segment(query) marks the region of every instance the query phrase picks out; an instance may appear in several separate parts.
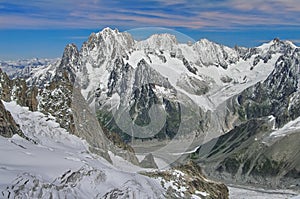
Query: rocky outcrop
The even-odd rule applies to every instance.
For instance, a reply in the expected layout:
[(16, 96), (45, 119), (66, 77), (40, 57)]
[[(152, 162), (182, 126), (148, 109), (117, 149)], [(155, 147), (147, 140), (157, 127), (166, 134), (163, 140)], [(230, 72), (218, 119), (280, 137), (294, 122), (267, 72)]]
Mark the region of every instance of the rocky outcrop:
[(143, 160), (140, 162), (140, 166), (144, 168), (153, 168), (157, 169), (158, 167), (156, 163), (155, 162), (153, 155), (150, 153), (149, 154), (145, 156)]
[(24, 135), (20, 129), (18, 123), (17, 125), (13, 118), (11, 114), (5, 108), (1, 100), (0, 101), (0, 135), (4, 137), (9, 138), (13, 136), (15, 134), (20, 135), (18, 136), (24, 137)]
[(296, 131), (288, 136), (278, 137), (274, 137), (270, 136), (274, 123), (268, 118), (263, 118), (259, 119), (252, 119), (236, 127), (226, 134), (214, 139), (211, 141), (201, 146), (195, 153), (191, 154), (190, 158), (197, 161), (199, 165), (204, 165), (204, 169), (209, 175), (226, 182), (233, 183), (249, 184), (275, 188), (287, 188), (299, 184), (300, 178), (299, 174), (300, 170), (300, 155), (299, 147), (300, 141), (297, 137), (299, 132)]
[(37, 110), (37, 98), (36, 100), (37, 92), (37, 88), (33, 86), (29, 88), (26, 84), (25, 80), (16, 78), (16, 79), (11, 80), (6, 73), (4, 73), (0, 68), (0, 99), (1, 99), (8, 102), (13, 100), (20, 104), (20, 105), (29, 107), (31, 111), (33, 111)]
[(187, 164), (175, 167), (172, 169), (164, 171), (160, 171), (146, 172), (142, 173), (142, 174), (150, 177), (159, 179), (163, 187), (166, 191), (165, 198), (191, 198), (195, 197), (204, 198), (214, 199), (216, 198), (221, 199), (225, 199), (229, 198), (229, 194), (228, 189), (225, 184), (220, 183), (212, 181), (207, 179), (203, 173), (201, 168), (196, 164), (192, 162), (187, 163)]
[(52, 81), (63, 81), (70, 82), (73, 84), (75, 83), (76, 75), (76, 73), (79, 69), (79, 52), (76, 45), (74, 44), (70, 44), (65, 47), (65, 48), (60, 64), (57, 69)]
[(55, 70), (54, 76), (49, 83), (45, 87), (40, 89), (38, 95), (38, 110), (46, 114), (50, 114), (55, 117), (60, 126), (65, 129), (74, 134), (75, 127), (73, 114), (71, 109), (73, 97), (73, 85), (75, 82), (76, 74), (75, 74), (78, 67), (78, 58), (79, 54), (77, 48), (74, 44), (71, 44), (66, 46), (65, 50), (60, 63)]

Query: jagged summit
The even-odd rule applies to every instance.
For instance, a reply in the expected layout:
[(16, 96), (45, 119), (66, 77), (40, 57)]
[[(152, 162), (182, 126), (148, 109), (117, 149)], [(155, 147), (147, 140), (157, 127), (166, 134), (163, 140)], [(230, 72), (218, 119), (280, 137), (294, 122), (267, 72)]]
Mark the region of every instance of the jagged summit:
[(108, 27), (104, 28), (100, 31), (102, 33), (107, 32), (111, 33), (112, 32), (119, 33), (119, 31), (116, 27), (114, 30), (112, 28)]
[(206, 66), (213, 65), (219, 65), (223, 67), (223, 68), (227, 68), (229, 64), (238, 62), (239, 57), (238, 53), (233, 49), (229, 47), (218, 44), (210, 41), (206, 39), (201, 39), (193, 45), (194, 50), (199, 54), (200, 60), (198, 61), (202, 62), (202, 64)]
[(298, 47), (290, 41), (286, 40), (281, 40), (278, 38), (274, 38), (274, 39), (266, 43), (265, 43), (258, 47), (258, 49), (262, 50), (263, 53), (269, 52), (278, 53), (282, 53), (289, 52), (294, 49)]
[(63, 54), (61, 62), (61, 65), (68, 65), (70, 62), (74, 64), (77, 64), (77, 60), (79, 55), (79, 51), (76, 45), (76, 44), (71, 43), (73, 44), (68, 44), (65, 48)]
[(105, 40), (104, 41), (107, 45), (111, 45), (115, 47), (116, 47), (116, 44), (118, 44), (123, 48), (130, 48), (133, 44), (134, 46), (134, 41), (132, 37), (129, 33), (125, 32), (119, 32), (119, 30), (117, 29), (112, 30), (111, 28), (107, 27), (97, 33), (92, 33), (90, 37), (92, 37), (94, 40), (96, 35), (97, 40), (101, 42), (101, 40)]

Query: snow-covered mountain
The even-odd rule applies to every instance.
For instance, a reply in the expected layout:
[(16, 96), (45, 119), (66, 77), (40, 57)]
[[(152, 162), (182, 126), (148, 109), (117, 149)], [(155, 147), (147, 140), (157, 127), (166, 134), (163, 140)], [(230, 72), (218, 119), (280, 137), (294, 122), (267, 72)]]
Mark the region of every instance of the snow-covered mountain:
[[(271, 162), (270, 172), (278, 180), (284, 180), (288, 183), (274, 183), (284, 186), (296, 186), (299, 176), (299, 158), (295, 156), (291, 161), (285, 161), (288, 169), (276, 173), (276, 169), (284, 170), (280, 167), (272, 167), (280, 160), (276, 159), (277, 145), (286, 155), (290, 149), (286, 145), (289, 136), (293, 137), (293, 147), (299, 142), (298, 130), (290, 134), (285, 125), (296, 122), (300, 116), (299, 107), (299, 48), (290, 42), (276, 39), (255, 48), (236, 47), (232, 48), (203, 39), (191, 44), (179, 43), (172, 34), (156, 34), (143, 41), (135, 41), (129, 33), (106, 28), (97, 33), (92, 33), (79, 50), (75, 44), (67, 44), (62, 58), (39, 67), (35, 67), (12, 74), (11, 79), (1, 71), (1, 98), (9, 112), (15, 111), (10, 104), (16, 102), (23, 107), (16, 108), (31, 117), (36, 114), (44, 127), (48, 128), (43, 135), (39, 134), (40, 130), (29, 129), (29, 121), (36, 122), (26, 117), (20, 119), (21, 113), (12, 114), (26, 137), (39, 144), (32, 146), (26, 141), (16, 136), (2, 141), (7, 144), (12, 140), (27, 148), (40, 146), (51, 147), (53, 140), (65, 139), (64, 136), (72, 136), (66, 140), (76, 139), (75, 145), (81, 145), (73, 151), (88, 151), (89, 156), (96, 154), (104, 159), (97, 159), (86, 160), (82, 153), (74, 155), (77, 162), (86, 163), (81, 167), (71, 168), (69, 172), (65, 169), (54, 175), (52, 184), (41, 174), (23, 174), (16, 181), (16, 185), (9, 186), (4, 194), (14, 193), (22, 189), (21, 193), (39, 194), (35, 190), (48, 190), (44, 194), (57, 194), (71, 192), (70, 186), (75, 186), (74, 196), (81, 197), (86, 183), (94, 184), (86, 191), (95, 195), (94, 189), (98, 185), (92, 173), (107, 173), (110, 169), (122, 176), (126, 175), (112, 167), (124, 167), (119, 162), (126, 162), (128, 168), (140, 170), (139, 165), (150, 165), (161, 167), (161, 161), (166, 165), (177, 165), (192, 158), (205, 168), (205, 164), (212, 166), (205, 171), (217, 178), (224, 180), (223, 176), (233, 176), (231, 182), (235, 180), (240, 183), (258, 182), (265, 184), (269, 176), (263, 176), (265, 163)], [(164, 172), (143, 172), (149, 179), (134, 172), (125, 176), (130, 185), (107, 181), (101, 182), (115, 185), (115, 189), (108, 193), (101, 190), (99, 197), (131, 196), (137, 193), (141, 198), (150, 191), (150, 198), (165, 197), (170, 191), (180, 198), (183, 194), (190, 193), (189, 189), (175, 189), (176, 180), (182, 176), (176, 169)], [(197, 192), (200, 198), (207, 194), (213, 195), (220, 194), (226, 198), (226, 189), (213, 183), (214, 191), (208, 192), (203, 188)], [(207, 161), (201, 161), (210, 153), (201, 154), (203, 147), (215, 151)], [(276, 129), (280, 129), (281, 139), (275, 144), (272, 134)], [(59, 137), (48, 129), (53, 124), (60, 129)], [(150, 154), (144, 162), (140, 164), (134, 153), (144, 156)], [(69, 151), (70, 146), (67, 142), (58, 147), (63, 151)], [(245, 177), (242, 171), (248, 159), (250, 166)], [(259, 146), (270, 152), (260, 151), (252, 154), (251, 150)], [(140, 190), (139, 184), (149, 182), (146, 192)], [(157, 178), (162, 182), (171, 186), (156, 186)], [(64, 157), (50, 151), (53, 157), (59, 159)], [(195, 174), (183, 169), (185, 173), (203, 179)], [(255, 177), (262, 180), (255, 180), (250, 173), (256, 171)], [(246, 158), (238, 159), (237, 154), (244, 154)], [(178, 176), (174, 180), (170, 180), (170, 175)], [(260, 157), (258, 162), (249, 157)], [(226, 152), (225, 145), (233, 151)], [(250, 140), (261, 141), (257, 145)], [(38, 186), (33, 185), (36, 181), (41, 182)], [(62, 192), (53, 192), (60, 187)], [(247, 128), (251, 123), (253, 129)], [(84, 140), (85, 144), (77, 144)], [(295, 146), (292, 150), (299, 151)], [(24, 106), (29, 107), (25, 112)], [(191, 183), (186, 179), (185, 184)], [(24, 181), (25, 185), (19, 184)]]
[[(217, 139), (215, 139), (204, 145), (194, 154), (196, 159), (206, 165), (211, 174), (227, 180), (232, 180), (245, 183), (261, 184), (265, 186), (278, 187), (292, 187), (299, 189), (300, 158), (299, 143), (300, 145), (299, 132), (299, 126), (298, 122), (299, 118), (299, 64), (300, 58), (299, 49), (289, 42), (284, 42), (275, 40), (276, 44), (271, 45), (266, 44), (260, 47), (268, 58), (271, 51), (282, 53), (276, 61), (272, 71), (265, 80), (259, 82), (254, 85), (249, 87), (230, 99), (226, 104), (228, 118), (233, 117), (236, 112), (241, 123), (228, 132)], [(204, 153), (200, 151), (213, 143), (213, 146)]]
[[(79, 71), (77, 75), (83, 96), (98, 115), (103, 126), (120, 134), (124, 140), (130, 141), (133, 133), (136, 138), (147, 138), (158, 141), (189, 136), (207, 140), (225, 133), (242, 122), (234, 110), (228, 112), (227, 102), (246, 89), (266, 80), (271, 74), (279, 63), (282, 56), (290, 56), (299, 49), (290, 42), (276, 39), (256, 48), (228, 47), (203, 39), (191, 45), (178, 43), (174, 36), (168, 34), (154, 35), (143, 41), (134, 41), (129, 34), (107, 28), (102, 31), (92, 35), (83, 45), (78, 55)], [(158, 122), (151, 126), (149, 121), (156, 121), (147, 114), (154, 104), (158, 105), (157, 112), (166, 112), (165, 118), (158, 118), (163, 124)], [(146, 128), (140, 128), (134, 125), (131, 120), (124, 121), (128, 116), (127, 112), (133, 119), (133, 123), (146, 126), (153, 129), (153, 125), (160, 128), (151, 131)], [(214, 132), (214, 135), (208, 135), (208, 132)], [(169, 153), (176, 152), (177, 148)], [(144, 134), (148, 132), (148, 137)]]

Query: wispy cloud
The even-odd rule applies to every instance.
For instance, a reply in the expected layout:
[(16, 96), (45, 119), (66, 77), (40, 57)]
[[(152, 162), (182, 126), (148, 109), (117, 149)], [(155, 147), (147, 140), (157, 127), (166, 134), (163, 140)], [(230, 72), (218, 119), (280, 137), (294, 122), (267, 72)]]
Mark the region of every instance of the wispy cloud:
[(290, 14), (286, 12), (296, 12), (300, 11), (300, 7), (299, 2), (298, 0), (263, 0), (265, 1), (257, 0), (253, 0), (249, 1), (245, 0), (226, 0), (229, 5), (229, 6), (239, 10), (250, 11), (252, 10), (256, 10), (269, 13), (275, 12), (277, 12), (273, 14), (284, 12), (288, 14)]
[(105, 26), (139, 27), (148, 26), (180, 27), (193, 29), (206, 28), (210, 29), (217, 28), (239, 28), (261, 26), (300, 26), (300, 18), (298, 17), (300, 10), (300, 5), (298, 0), (267, 0), (263, 1), (259, 0), (223, 0), (225, 1), (213, 0), (209, 1), (203, 0), (146, 0), (141, 3), (131, 0), (122, 1), (120, 0), (111, 1), (97, 0), (73, 0), (55, 1), (55, 3), (51, 0), (31, 0), (23, 1), (15, 0), (5, 1), (0, 1), (0, 28), (4, 29), (7, 28), (93, 28)]

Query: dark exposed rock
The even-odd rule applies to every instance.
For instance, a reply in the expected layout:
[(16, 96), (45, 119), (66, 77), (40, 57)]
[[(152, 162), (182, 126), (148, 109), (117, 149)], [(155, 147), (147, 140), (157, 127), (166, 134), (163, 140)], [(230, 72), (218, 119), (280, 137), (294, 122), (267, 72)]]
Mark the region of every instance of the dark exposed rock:
[(193, 67), (192, 67), (188, 61), (188, 59), (187, 61), (184, 57), (182, 60), (185, 67), (191, 72), (195, 74), (196, 74), (197, 70), (197, 68)]
[(17, 125), (10, 113), (5, 108), (1, 100), (0, 101), (0, 135), (4, 137), (9, 138), (13, 136), (14, 134), (18, 134), (19, 136), (24, 137), (24, 135), (20, 129), (18, 123)]
[(20, 105), (29, 107), (31, 111), (36, 111), (37, 109), (37, 98), (36, 100), (37, 92), (37, 88), (33, 86), (33, 87), (29, 88), (26, 84), (25, 80), (16, 78), (12, 80), (8, 77), (6, 73), (2, 72), (1, 68), (0, 70), (0, 99), (1, 99), (7, 102), (14, 100), (15, 101)]
[(74, 122), (72, 112), (70, 108), (72, 104), (73, 91), (73, 87), (71, 83), (64, 82), (60, 81), (52, 81), (49, 86), (39, 91), (39, 99), (38, 110), (46, 114), (50, 114), (54, 116), (61, 127), (67, 129), (70, 133), (74, 132)]
[(70, 44), (66, 46), (59, 66), (53, 79), (53, 81), (60, 81), (67, 80), (72, 83), (76, 82), (75, 81), (76, 75), (75, 73), (79, 70), (79, 52), (76, 45), (74, 44)]
[(165, 56), (163, 55), (157, 55), (162, 62), (165, 63), (167, 62), (167, 60)]
[[(245, 113), (245, 117), (249, 119), (272, 115), (276, 117), (276, 125), (280, 127), (292, 119), (296, 118), (300, 115), (293, 110), (298, 108), (294, 106), (297, 104), (290, 101), (293, 96), (297, 95), (298, 82), (299, 70), (299, 65), (300, 55), (296, 51), (291, 54), (286, 54), (281, 56), (276, 62), (274, 70), (263, 83), (259, 83), (254, 86), (247, 89), (241, 93), (238, 97), (238, 101), (241, 107), (240, 109), (243, 109)], [(288, 107), (293, 107), (292, 109)]]
[(219, 79), (224, 83), (231, 83), (229, 82), (233, 81), (233, 79), (227, 76), (223, 76)]
[(147, 155), (146, 155), (144, 159), (140, 162), (140, 166), (144, 168), (153, 168), (157, 169), (158, 167), (156, 163), (155, 162), (153, 155), (151, 153)]
[[(203, 173), (201, 168), (196, 164), (192, 162), (187, 162), (189, 163), (183, 165), (177, 166), (169, 170), (163, 171), (145, 172), (141, 174), (148, 176), (152, 178), (160, 178), (162, 186), (167, 190), (166, 198), (191, 198), (193, 194), (201, 198), (205, 198), (214, 199), (216, 198), (221, 199), (225, 199), (229, 198), (229, 194), (228, 189), (225, 184), (220, 183), (212, 181), (207, 179)], [(183, 191), (179, 191), (182, 187), (186, 187), (187, 189)], [(206, 193), (204, 196), (199, 193)]]
[[(273, 141), (266, 139), (272, 131), (272, 122), (270, 122), (269, 118), (262, 118), (260, 119), (252, 119), (238, 126), (226, 134), (219, 137), (201, 146), (191, 157), (201, 165), (205, 166), (205, 170), (209, 175), (224, 181), (244, 184), (249, 183), (253, 185), (258, 184), (274, 188), (286, 188), (291, 186), (291, 185), (299, 183), (300, 179), (296, 176), (300, 169), (300, 155), (299, 147), (300, 141), (297, 137), (298, 131), (288, 136), (279, 138)], [(289, 174), (296, 174), (292, 176)]]

